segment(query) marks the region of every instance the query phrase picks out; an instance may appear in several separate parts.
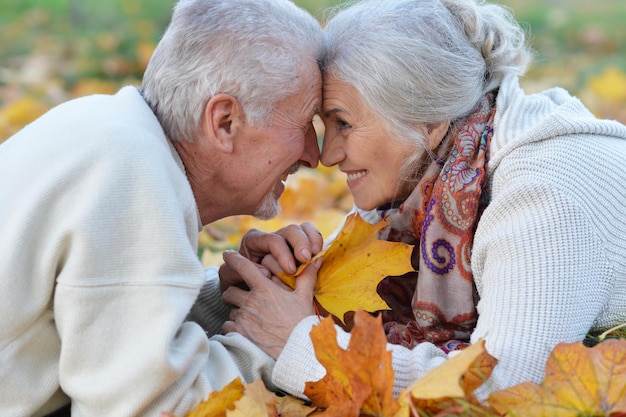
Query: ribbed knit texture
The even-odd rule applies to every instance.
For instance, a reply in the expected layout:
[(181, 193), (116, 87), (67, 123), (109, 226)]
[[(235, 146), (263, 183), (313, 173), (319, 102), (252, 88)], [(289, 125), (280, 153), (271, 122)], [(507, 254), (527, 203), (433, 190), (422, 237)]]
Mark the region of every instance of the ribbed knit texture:
[[(626, 322), (626, 127), (614, 121), (597, 120), (579, 101), (560, 88), (527, 97), (520, 88), (516, 78), (504, 79), (497, 98), (497, 110), (488, 168), (488, 196), (490, 201), (478, 224), (471, 256), (473, 273), (480, 298), (478, 306), (479, 319), (471, 342), (485, 337), (487, 350), (499, 361), (490, 379), (478, 391), (479, 398), (484, 400), (491, 391), (508, 387), (527, 380), (538, 382), (543, 378), (546, 360), (556, 343), (581, 341), (589, 330), (601, 330)], [(309, 318), (298, 325), (276, 363), (273, 374), (273, 382), (292, 394), (302, 396), (305, 382), (319, 380), (325, 373), (315, 358), (308, 333), (317, 318)], [(432, 344), (422, 343), (412, 350), (390, 345), (388, 349), (393, 350), (394, 390), (395, 395), (428, 370), (444, 362), (447, 356)], [(338, 329), (338, 337), (345, 345), (350, 335)], [(364, 216), (370, 221), (376, 221), (367, 212)]]

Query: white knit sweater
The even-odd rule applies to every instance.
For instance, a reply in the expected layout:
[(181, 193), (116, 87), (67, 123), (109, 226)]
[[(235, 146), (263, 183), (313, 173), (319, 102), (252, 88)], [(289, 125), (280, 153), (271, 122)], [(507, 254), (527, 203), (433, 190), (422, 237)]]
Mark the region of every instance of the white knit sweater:
[[(537, 95), (525, 95), (518, 85), (517, 77), (504, 80), (499, 92), (493, 138), (491, 142), (487, 190), (490, 201), (478, 224), (471, 256), (472, 268), (480, 298), (478, 306), (479, 319), (471, 342), (485, 337), (487, 350), (499, 361), (490, 379), (478, 391), (479, 398), (485, 399), (490, 392), (528, 380), (538, 382), (542, 379), (547, 357), (558, 342), (581, 341), (590, 329), (601, 330), (626, 322), (626, 127), (616, 122), (597, 120), (574, 98), (561, 89), (553, 89)], [(318, 318), (310, 316), (298, 325), (278, 359), (273, 372), (273, 383), (295, 395), (302, 396), (305, 382), (319, 380), (326, 372), (316, 360), (309, 333)], [(394, 390), (395, 396), (426, 371), (443, 363), (448, 357), (431, 343), (423, 343), (411, 350), (389, 343), (395, 377)], [(350, 335), (338, 329), (338, 340), (345, 348)]]
[[(219, 329), (228, 310), (222, 305), (215, 268), (205, 273), (197, 256), (197, 241), (200, 224), (197, 207), (180, 159), (136, 88), (126, 87), (114, 96), (91, 96), (66, 103), (52, 110), (0, 145), (0, 377), (0, 417), (42, 416), (72, 401), (72, 416), (160, 416), (164, 410), (183, 416), (214, 389), (218, 389), (239, 375), (250, 381), (269, 375), (274, 361), (240, 335), (206, 337), (205, 330), (211, 333)], [(202, 289), (191, 317), (198, 320), (206, 328), (185, 319)]]

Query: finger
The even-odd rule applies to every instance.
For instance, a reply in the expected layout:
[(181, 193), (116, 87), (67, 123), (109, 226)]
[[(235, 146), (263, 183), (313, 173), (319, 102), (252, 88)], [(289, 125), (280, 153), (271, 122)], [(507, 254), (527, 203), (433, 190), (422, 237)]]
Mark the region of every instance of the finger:
[(269, 252), (268, 242), (266, 240), (270, 234), (253, 228), (247, 231), (243, 236), (240, 245), (239, 252), (244, 256), (254, 262), (259, 262), (264, 255)]
[(225, 333), (236, 332), (237, 330), (236, 325), (237, 324), (233, 321), (228, 320), (230, 321), (225, 321), (222, 327), (222, 333), (227, 334)]
[[(321, 247), (321, 235), (316, 234), (316, 229), (309, 223), (307, 223), (306, 230), (300, 225), (289, 225), (275, 232), (286, 239), (288, 243), (293, 249), (293, 255), (301, 264), (311, 259), (313, 254), (319, 252), (319, 247)], [(277, 257), (282, 266), (281, 258)]]
[[(231, 286), (224, 291), (222, 295), (222, 299), (223, 303), (230, 306), (239, 307), (243, 305), (247, 296), (249, 295), (249, 291), (242, 289), (238, 287)], [(232, 310), (230, 314), (234, 314)]]
[(240, 253), (249, 259), (255, 262), (260, 262), (263, 257), (268, 254), (272, 254), (279, 262), (283, 270), (289, 273), (295, 273), (296, 267), (296, 260), (293, 255), (292, 248), (285, 238), (277, 233), (265, 233), (255, 229), (252, 229), (244, 235), (241, 242)]
[(311, 251), (314, 256), (316, 254), (323, 249), (323, 238), (321, 232), (312, 224), (308, 222), (301, 223), (301, 228), (308, 237), (311, 244)]
[(234, 272), (240, 276), (250, 289), (252, 289), (268, 281), (265, 274), (263, 274), (257, 265), (237, 252), (233, 251), (224, 251), (223, 256), (225, 264), (229, 266)]
[(222, 264), (219, 269), (218, 272), (220, 284), (220, 289), (223, 293), (228, 287), (233, 286), (242, 286), (245, 284), (242, 278), (229, 266), (225, 264)]
[[(222, 264), (219, 269), (218, 276), (219, 274), (220, 288), (221, 292), (224, 292), (227, 288), (231, 286), (235, 286), (244, 289), (249, 289), (242, 277), (237, 273), (228, 265)], [(255, 264), (259, 270), (266, 278), (270, 278), (272, 276), (272, 272), (267, 268), (263, 265)]]
[(261, 262), (262, 266), (271, 272), (271, 275), (277, 275), (281, 273), (284, 273), (284, 271), (281, 267), (278, 261), (273, 255), (270, 254), (265, 256)]
[(316, 282), (319, 269), (322, 263), (322, 258), (318, 258), (313, 262), (306, 267), (296, 280), (295, 289), (296, 292), (307, 294), (313, 294)]

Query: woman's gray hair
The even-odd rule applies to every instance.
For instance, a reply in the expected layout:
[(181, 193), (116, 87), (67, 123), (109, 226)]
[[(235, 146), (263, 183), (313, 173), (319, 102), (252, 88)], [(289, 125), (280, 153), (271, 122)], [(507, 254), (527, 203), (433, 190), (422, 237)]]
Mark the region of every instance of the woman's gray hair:
[(397, 135), (399, 139), (422, 145), (424, 139), (416, 128), (418, 124), (446, 121), (452, 122), (468, 114), (483, 95), (499, 86), (506, 74), (523, 75), (533, 52), (525, 45), (525, 32), (505, 7), (476, 0), (363, 0), (349, 5), (332, 16), (326, 24), (327, 45), (322, 70), (352, 85), (361, 93), (366, 104), (381, 116), (389, 130)]
[(267, 123), (276, 104), (286, 97), (296, 92), (300, 85), (302, 66), (320, 60), (323, 49), (323, 33), (319, 22), (311, 15), (288, 0), (180, 0), (175, 7), (170, 25), (158, 45), (145, 71), (142, 86), (143, 96), (156, 115), (169, 138), (173, 140), (194, 140), (199, 130), (205, 105), (210, 98), (219, 93), (229, 94), (238, 99), (252, 124)]

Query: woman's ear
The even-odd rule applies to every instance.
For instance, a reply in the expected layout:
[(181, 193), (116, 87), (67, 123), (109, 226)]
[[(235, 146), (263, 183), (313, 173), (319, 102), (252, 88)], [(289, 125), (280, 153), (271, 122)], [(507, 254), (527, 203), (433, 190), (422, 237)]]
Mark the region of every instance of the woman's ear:
[(426, 136), (426, 145), (430, 151), (434, 151), (439, 145), (447, 133), (450, 125), (450, 121), (443, 121), (435, 123), (430, 123), (426, 124), (427, 135)]
[(207, 103), (204, 110), (203, 126), (204, 132), (204, 136), (213, 142), (214, 146), (228, 153), (232, 152), (234, 145), (234, 141), (238, 126), (238, 120), (240, 120), (242, 109), (238, 100), (230, 95), (221, 93), (212, 97)]

